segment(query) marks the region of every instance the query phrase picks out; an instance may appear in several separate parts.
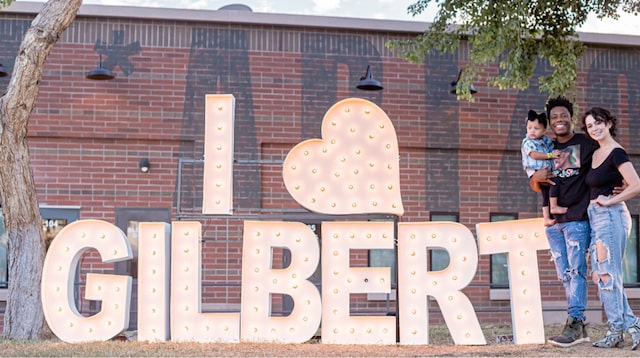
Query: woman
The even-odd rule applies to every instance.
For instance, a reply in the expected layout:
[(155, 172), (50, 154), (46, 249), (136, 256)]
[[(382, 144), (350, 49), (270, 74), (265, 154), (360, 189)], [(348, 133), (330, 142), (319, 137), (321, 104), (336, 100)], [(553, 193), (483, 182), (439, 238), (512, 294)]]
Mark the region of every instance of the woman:
[[(640, 180), (624, 149), (615, 139), (617, 119), (607, 109), (595, 107), (585, 113), (582, 117), (583, 130), (594, 140), (598, 142), (599, 148), (593, 154), (592, 164), (585, 181), (590, 190), (590, 202), (588, 213), (592, 231), (590, 250), (593, 272), (592, 277), (598, 288), (599, 296), (607, 317), (609, 329), (604, 338), (592, 344), (596, 347), (608, 348), (624, 346), (623, 333), (626, 329), (633, 341), (632, 350), (636, 350), (640, 344), (640, 322), (630, 308), (623, 285), (622, 262), (626, 243), (631, 227), (631, 218), (624, 201), (632, 198), (640, 193)], [(614, 187), (621, 185), (623, 179), (629, 185), (617, 195), (612, 195)]]

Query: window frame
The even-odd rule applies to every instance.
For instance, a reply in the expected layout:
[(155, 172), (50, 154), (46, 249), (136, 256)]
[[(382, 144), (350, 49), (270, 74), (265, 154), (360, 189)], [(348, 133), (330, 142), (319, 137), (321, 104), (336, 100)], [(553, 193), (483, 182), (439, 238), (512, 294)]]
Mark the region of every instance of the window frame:
[[(428, 271), (439, 271), (444, 269), (449, 266), (450, 261), (450, 257), (447, 251), (443, 249), (429, 249), (427, 255), (428, 253)], [(454, 222), (459, 223), (460, 214), (456, 212), (430, 212), (429, 216), (430, 222)], [(446, 254), (447, 260), (446, 265), (436, 264), (434, 270), (434, 262), (438, 262), (442, 259), (437, 257), (442, 253)], [(441, 216), (443, 219), (434, 220), (435, 216)], [(454, 220), (446, 220), (446, 217), (450, 217)]]
[(635, 281), (624, 281), (623, 284), (624, 287), (633, 288), (640, 288), (640, 224), (640, 215), (636, 214), (632, 214), (631, 217), (632, 220), (631, 235), (634, 236), (635, 242), (635, 247), (631, 246), (628, 238), (624, 257), (623, 262), (623, 281), (625, 277), (629, 277), (629, 273), (625, 272), (627, 268), (633, 269), (634, 267), (629, 267), (625, 265), (625, 261), (629, 258), (629, 253), (635, 253), (635, 268), (635, 272), (631, 271), (635, 276)]
[[(495, 262), (496, 258), (505, 257), (504, 262), (508, 264), (508, 257), (506, 252), (501, 254), (491, 254), (489, 260), (490, 268), (489, 272), (490, 288), (493, 289), (509, 289), (508, 270), (507, 266), (506, 271), (503, 276), (506, 276), (506, 282), (494, 282), (494, 273), (497, 271), (493, 264), (498, 264), (498, 262)], [(519, 213), (498, 212), (490, 212), (489, 214), (490, 222), (495, 222), (511, 220), (518, 220)], [(495, 221), (496, 217), (504, 217), (500, 220), (496, 220)]]
[[(8, 287), (8, 278), (9, 280), (8, 273), (8, 243), (6, 243), (3, 245), (5, 249), (4, 252), (5, 257), (4, 264), (5, 273), (6, 277), (5, 276), (4, 280), (0, 281), (0, 289), (7, 289)], [(8, 238), (6, 235), (6, 227), (4, 223), (4, 217), (1, 210), (1, 206), (0, 209), (0, 238), (6, 238), (8, 242)]]

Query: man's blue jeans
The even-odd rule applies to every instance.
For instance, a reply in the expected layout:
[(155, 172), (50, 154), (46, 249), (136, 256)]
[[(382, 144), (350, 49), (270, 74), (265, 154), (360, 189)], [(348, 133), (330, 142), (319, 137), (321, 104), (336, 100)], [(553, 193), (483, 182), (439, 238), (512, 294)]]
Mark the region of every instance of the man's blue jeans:
[[(631, 218), (625, 203), (621, 202), (613, 206), (605, 207), (592, 203), (588, 208), (588, 212), (592, 230), (590, 253), (593, 271), (597, 271), (599, 275), (608, 275), (605, 283), (602, 276), (598, 276), (598, 293), (606, 314), (611, 329), (615, 331), (625, 330), (637, 323), (638, 319), (633, 313), (629, 305), (623, 285), (622, 261), (624, 256), (627, 241), (631, 228)], [(602, 257), (598, 260), (598, 253), (596, 249), (599, 243)]]
[(586, 319), (584, 313), (587, 303), (587, 280), (586, 276), (588, 267), (586, 255), (590, 242), (590, 230), (589, 220), (554, 224), (546, 228), (546, 233), (559, 280), (563, 283), (568, 306), (568, 314), (572, 317), (585, 321)]

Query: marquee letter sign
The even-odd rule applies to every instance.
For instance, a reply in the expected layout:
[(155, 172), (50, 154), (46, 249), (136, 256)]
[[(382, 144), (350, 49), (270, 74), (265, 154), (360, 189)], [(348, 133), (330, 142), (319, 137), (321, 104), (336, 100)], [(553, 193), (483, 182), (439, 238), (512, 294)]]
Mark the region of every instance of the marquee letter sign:
[(102, 257), (104, 262), (116, 262), (132, 258), (132, 252), (125, 234), (113, 224), (97, 220), (82, 220), (70, 224), (63, 228), (50, 245), (44, 262), (41, 292), (45, 318), (53, 333), (62, 340), (68, 342), (77, 342), (107, 340), (121, 332), (129, 324), (129, 309), (132, 279), (128, 276), (87, 274), (87, 280), (85, 297), (90, 300), (102, 300), (102, 307), (100, 312), (90, 317), (83, 317), (78, 311), (73, 298), (75, 272), (80, 258), (87, 249), (96, 249)]
[(297, 145), (288, 154), (283, 165), (283, 180), (288, 191), (297, 202), (314, 212), (331, 214), (384, 213), (402, 215), (404, 211), (400, 194), (399, 175), (399, 152), (395, 130), (392, 123), (385, 113), (377, 105), (362, 99), (353, 98), (340, 101), (330, 108), (322, 123), (322, 139), (311, 139)]
[(514, 328), (514, 344), (537, 344), (544, 343), (544, 330), (537, 258), (537, 250), (548, 250), (549, 246), (541, 219), (530, 219), (477, 224), (476, 229), (480, 254), (508, 253), (508, 272), (509, 278), (512, 324)]
[[(245, 221), (244, 232), (241, 308), (242, 339), (246, 341), (261, 342), (302, 343), (313, 337), (319, 327), (321, 316), (321, 299), (317, 288), (308, 278), (314, 274), (319, 262), (319, 248), (315, 234), (303, 223), (295, 223)], [(294, 302), (294, 309), (288, 317), (271, 317), (271, 297), (272, 293), (288, 294)], [(287, 248), (291, 253), (291, 263), (286, 269), (271, 269), (273, 259), (271, 254), (274, 247)]]
[(218, 342), (238, 342), (240, 317), (239, 313), (201, 313), (201, 248), (202, 242), (200, 222), (172, 222), (171, 293), (171, 339), (177, 341)]
[[(541, 303), (536, 251), (548, 248), (541, 219), (477, 224), (479, 251), (472, 233), (462, 224), (450, 222), (421, 222), (399, 223), (395, 229), (394, 222), (322, 222), (322, 248), (313, 232), (304, 223), (246, 221), (244, 225), (241, 294), (241, 313), (202, 313), (201, 308), (201, 255), (202, 231), (200, 222), (141, 223), (139, 240), (138, 315), (138, 339), (147, 341), (248, 342), (298, 343), (307, 341), (316, 334), (322, 320), (322, 344), (395, 344), (397, 332), (403, 345), (428, 344), (429, 321), (427, 305), (428, 296), (436, 299), (455, 344), (480, 345), (487, 344), (470, 300), (463, 290), (474, 278), (480, 254), (508, 253), (512, 320), (517, 344), (544, 343)], [(283, 181), (292, 198), (311, 211), (332, 215), (374, 213), (402, 215), (404, 211), (400, 190), (399, 153), (396, 135), (392, 122), (378, 106), (363, 99), (351, 98), (339, 102), (330, 108), (322, 122), (322, 138), (307, 140), (293, 147), (283, 163)], [(54, 238), (45, 260), (41, 288), (45, 318), (56, 335), (65, 342), (83, 342), (110, 339), (128, 326), (132, 278), (127, 276), (87, 274), (86, 299), (102, 301), (101, 312), (89, 317), (80, 316), (73, 300), (75, 270), (81, 256), (87, 249), (97, 249), (105, 263), (132, 259), (131, 249), (124, 233), (112, 224), (96, 220), (81, 220), (68, 225)], [(203, 214), (232, 214), (233, 133), (235, 100), (232, 95), (209, 95), (206, 100), (205, 159), (203, 183)], [(398, 318), (387, 316), (351, 316), (349, 296), (353, 293), (391, 293), (390, 268), (350, 267), (350, 250), (393, 249), (397, 238)], [(288, 295), (294, 302), (294, 310), (287, 317), (274, 317), (271, 312), (272, 294)], [(427, 253), (430, 248), (446, 249), (450, 258), (449, 266), (440, 271), (428, 271)], [(273, 269), (273, 247), (291, 251), (291, 265), (282, 269)], [(322, 294), (309, 279), (320, 263), (322, 270)]]
[[(473, 307), (469, 299), (461, 290), (469, 284), (475, 275), (478, 259), (474, 237), (466, 227), (458, 223), (448, 222), (428, 222), (424, 223), (400, 223), (398, 231), (398, 276), (401, 330), (400, 339), (402, 344), (428, 344), (428, 325), (427, 295), (436, 299), (455, 344), (477, 345), (486, 343)], [(448, 267), (441, 271), (427, 271), (427, 248), (445, 248), (451, 258)]]
[(205, 109), (205, 134), (203, 190), (203, 214), (231, 214), (233, 205), (233, 170), (235, 98), (229, 94), (222, 94), (218, 95), (207, 95)]
[(350, 293), (390, 293), (391, 287), (390, 269), (386, 267), (370, 268), (350, 268), (350, 249), (393, 249), (394, 242), (393, 235), (394, 228), (392, 222), (327, 222), (322, 224), (322, 294), (323, 301), (322, 308), (322, 342), (336, 344), (394, 344), (396, 339), (395, 318), (387, 316), (365, 316), (351, 317), (350, 312)]
[(138, 339), (142, 341), (166, 341), (170, 338), (169, 323), (169, 309), (170, 305), (169, 298), (170, 276), (170, 225), (166, 223), (139, 223), (138, 252)]

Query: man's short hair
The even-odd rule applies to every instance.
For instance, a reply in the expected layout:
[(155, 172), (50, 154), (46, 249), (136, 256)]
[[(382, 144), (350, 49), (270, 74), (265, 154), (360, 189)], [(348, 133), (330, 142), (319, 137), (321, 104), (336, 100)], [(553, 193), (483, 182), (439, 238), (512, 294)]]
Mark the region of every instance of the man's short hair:
[(550, 113), (551, 109), (561, 106), (561, 107), (565, 107), (569, 112), (571, 117), (573, 117), (573, 104), (566, 98), (562, 96), (559, 96), (548, 100), (547, 104), (546, 105), (546, 110), (547, 118), (551, 119)]

